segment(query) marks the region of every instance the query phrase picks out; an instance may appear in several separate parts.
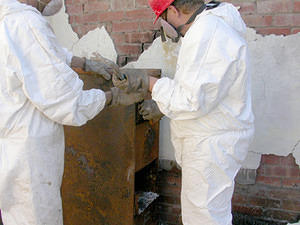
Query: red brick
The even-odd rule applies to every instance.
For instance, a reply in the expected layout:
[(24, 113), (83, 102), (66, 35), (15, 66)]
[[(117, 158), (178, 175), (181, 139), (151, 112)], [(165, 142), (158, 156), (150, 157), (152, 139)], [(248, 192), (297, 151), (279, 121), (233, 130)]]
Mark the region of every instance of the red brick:
[(85, 23), (98, 23), (99, 21), (99, 14), (97, 13), (93, 13), (95, 14), (86, 14), (82, 16), (82, 22)]
[(154, 20), (150, 20), (148, 21), (140, 21), (139, 24), (139, 29), (142, 31), (146, 31), (153, 30), (155, 29), (155, 25), (153, 23)]
[(281, 14), (283, 15), (275, 15), (273, 18), (273, 26), (289, 26), (293, 25), (293, 16), (291, 15)]
[(293, 24), (294, 26), (298, 26), (299, 28), (300, 24), (300, 14), (294, 14), (293, 19)]
[(69, 16), (69, 23), (71, 24), (75, 23), (75, 16)]
[(288, 12), (292, 12), (293, 6), (293, 0), (283, 0), (285, 1), (279, 0), (268, 0), (264, 1), (257, 1), (257, 12), (260, 13), (273, 13), (271, 14), (277, 13)]
[(89, 32), (89, 31), (93, 30), (98, 27), (98, 24), (87, 24), (81, 27), (81, 35), (83, 36)]
[(263, 217), (271, 218), (273, 220), (290, 221), (298, 221), (297, 218), (297, 217), (299, 214), (299, 212), (293, 212), (285, 210), (279, 209), (265, 209), (263, 215), (265, 216)]
[(281, 158), (281, 162), (280, 164), (284, 166), (297, 166), (295, 160), (295, 159), (292, 154), (287, 155), (289, 156), (283, 157)]
[(276, 187), (281, 187), (281, 179), (279, 178), (269, 177), (259, 176), (256, 178), (256, 182), (262, 184), (264, 184)]
[(159, 185), (159, 192), (166, 195), (171, 194), (176, 195), (180, 195), (181, 192), (181, 188), (177, 186), (165, 185)]
[(296, 34), (300, 32), (300, 28), (293, 28), (291, 33), (294, 34)]
[(244, 214), (255, 216), (261, 216), (263, 212), (261, 208), (259, 207), (247, 206), (237, 205), (233, 205), (232, 208), (234, 212), (238, 212)]
[(82, 4), (72, 4), (70, 5), (69, 5), (65, 8), (67, 8), (66, 10), (68, 14), (74, 15), (81, 14), (83, 13), (83, 9)]
[(159, 212), (162, 213), (172, 213), (173, 207), (173, 205), (165, 204), (165, 203), (160, 201), (160, 199), (159, 197), (158, 208)]
[(256, 15), (242, 15), (243, 18), (246, 24), (251, 27), (266, 27), (271, 25), (272, 23), (272, 16)]
[(285, 177), (287, 174), (287, 168), (279, 166), (268, 166), (270, 167), (266, 167), (265, 170), (264, 176), (275, 177)]
[[(288, 188), (290, 189), (284, 188), (270, 188), (266, 190), (264, 195), (263, 196), (268, 198), (281, 200), (282, 199), (289, 199), (287, 200), (294, 199), (300, 199), (300, 194), (299, 190), (295, 189)], [(259, 189), (260, 193), (262, 192), (262, 189)]]
[(247, 195), (243, 195), (235, 193), (234, 192), (232, 200), (233, 204), (244, 204), (248, 203)]
[(117, 48), (119, 53), (122, 54), (130, 55), (134, 54), (136, 55), (140, 54), (141, 50), (141, 45), (133, 44), (129, 45), (118, 45)]
[(174, 205), (175, 203), (175, 205), (178, 204), (176, 205), (180, 204), (180, 196), (174, 196), (176, 195), (171, 196), (167, 196), (163, 195), (159, 197), (161, 197), (161, 200), (162, 202)]
[(126, 13), (126, 17), (127, 19), (131, 19), (135, 20), (138, 19), (140, 20), (151, 19), (153, 18), (153, 14), (151, 10), (147, 8), (145, 9), (139, 9), (128, 11)]
[(123, 21), (125, 22), (118, 22), (120, 23), (114, 22), (113, 21), (112, 28), (112, 32), (126, 32), (137, 31), (139, 26), (138, 23), (134, 22), (127, 22)]
[(128, 33), (125, 35), (126, 39), (125, 39), (127, 43), (151, 43), (153, 41), (152, 36), (152, 32), (145, 32), (141, 33)]
[(111, 37), (114, 41), (114, 43), (120, 45), (125, 42), (125, 34), (123, 33), (113, 33), (112, 32)]
[(101, 2), (95, 1), (97, 2), (90, 2), (90, 1), (86, 4), (84, 4), (84, 11), (85, 13), (92, 12), (106, 11), (106, 10), (110, 9), (110, 4), (107, 2)]
[(291, 29), (289, 28), (276, 28), (272, 27), (274, 28), (258, 28), (256, 29), (259, 34), (266, 35), (274, 34), (277, 35), (289, 35), (291, 33)]
[(75, 14), (74, 19), (75, 24), (78, 24), (79, 25), (83, 23), (83, 16), (81, 15), (76, 15)]
[(280, 163), (280, 159), (281, 160), (280, 156), (278, 156), (270, 154), (271, 155), (262, 155), (261, 160), (261, 164), (277, 165), (281, 164)]
[(272, 199), (264, 198), (250, 197), (247, 199), (249, 199), (248, 203), (254, 206), (260, 206), (266, 208), (280, 208), (280, 202), (281, 201)]
[(124, 12), (122, 11), (112, 11), (114, 12), (110, 12), (100, 13), (99, 16), (99, 21), (103, 22), (110, 21), (119, 21), (124, 19)]
[(139, 7), (148, 7), (149, 5), (148, 4), (148, 0), (136, 0), (136, 6)]
[(65, 4), (68, 5), (69, 4), (73, 4), (73, 0), (65, 0)]
[(72, 29), (77, 35), (78, 33), (79, 38), (82, 36), (81, 33), (80, 27), (82, 26), (78, 25), (72, 25)]
[(294, 12), (300, 12), (300, 1), (297, 1), (295, 0), (294, 5)]
[(161, 219), (169, 224), (171, 223), (172, 224), (178, 224), (179, 221), (180, 223), (180, 219), (178, 215), (170, 214), (163, 214), (165, 215), (161, 215)]
[(291, 168), (286, 168), (287, 172), (287, 176), (285, 177), (298, 177), (300, 180), (300, 171), (299, 167), (289, 167)]
[(241, 2), (237, 4), (234, 5), (239, 6), (240, 6), (239, 12), (242, 14), (244, 14), (255, 13), (256, 11), (256, 3), (254, 2)]
[(112, 10), (120, 10), (133, 9), (134, 7), (135, 0), (111, 0), (112, 8)]
[(283, 179), (282, 181), (282, 185), (283, 187), (292, 188), (300, 189), (300, 179)]
[[(109, 23), (104, 23), (102, 24), (106, 26), (105, 27), (108, 33), (111, 34), (112, 32), (112, 23), (108, 22)], [(101, 27), (100, 25), (99, 27)]]
[(299, 199), (295, 199), (293, 200), (283, 200), (282, 203), (282, 208), (287, 210), (296, 211), (300, 212), (300, 201)]
[(181, 209), (180, 204), (177, 208), (176, 206), (172, 208), (172, 213), (179, 215), (181, 214)]
[(257, 176), (265, 176), (265, 169), (264, 165), (260, 165), (260, 166), (257, 170)]
[(300, 24), (300, 15), (298, 14), (293, 14), (291, 15), (278, 15), (274, 16), (273, 23), (274, 26), (299, 26)]

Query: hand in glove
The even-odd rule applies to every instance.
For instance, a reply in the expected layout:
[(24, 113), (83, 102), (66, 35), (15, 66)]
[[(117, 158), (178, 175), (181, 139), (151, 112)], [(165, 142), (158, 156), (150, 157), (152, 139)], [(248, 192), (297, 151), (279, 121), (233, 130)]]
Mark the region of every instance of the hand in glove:
[(139, 111), (139, 112), (143, 117), (143, 119), (148, 120), (153, 120), (154, 123), (158, 122), (164, 115), (165, 114), (162, 114), (158, 107), (156, 102), (154, 100), (150, 99), (151, 100), (145, 100), (141, 103), (140, 103), (138, 107)]
[(143, 96), (146, 96), (149, 88), (149, 77), (146, 73), (134, 74), (118, 74), (114, 73), (113, 76), (112, 80), (115, 87), (117, 87), (127, 92), (128, 93), (134, 92), (138, 92), (143, 94)]
[(112, 74), (116, 74), (117, 75), (120, 73), (118, 65), (113, 62), (110, 60), (103, 57), (99, 54), (95, 54), (95, 55), (96, 56), (91, 59), (86, 59), (85, 64), (84, 70), (88, 72), (89, 71), (91, 71), (99, 74), (102, 75), (105, 80), (111, 80)]
[[(112, 106), (116, 106), (121, 105), (126, 106), (139, 102), (143, 100), (143, 95), (140, 93), (126, 93), (125, 91), (115, 87), (114, 87), (110, 89), (111, 95), (111, 100), (109, 99), (106, 104)], [(106, 96), (108, 96), (107, 94)]]

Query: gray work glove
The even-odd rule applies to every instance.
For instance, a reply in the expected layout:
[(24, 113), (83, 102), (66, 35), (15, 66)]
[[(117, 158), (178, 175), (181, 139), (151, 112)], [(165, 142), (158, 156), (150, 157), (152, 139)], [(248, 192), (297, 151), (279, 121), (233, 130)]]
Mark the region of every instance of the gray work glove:
[(120, 73), (119, 68), (119, 66), (112, 61), (103, 57), (99, 54), (98, 54), (92, 59), (86, 59), (85, 64), (85, 68), (83, 69), (87, 72), (91, 71), (99, 74), (102, 75), (105, 80), (111, 80), (112, 76), (112, 74), (116, 74), (117, 75)]
[(139, 112), (142, 116), (144, 120), (151, 120), (155, 123), (159, 121), (164, 115), (165, 114), (162, 114), (158, 107), (156, 102), (154, 100), (150, 99), (151, 100), (145, 100), (141, 103), (140, 103), (138, 107), (139, 111)]
[(112, 97), (111, 101), (108, 105), (112, 106), (116, 106), (121, 105), (126, 106), (139, 102), (143, 100), (143, 96), (142, 94), (137, 92), (135, 93), (128, 93), (123, 90), (119, 89), (120, 88), (113, 87), (111, 90)]
[(114, 73), (113, 76), (112, 81), (115, 87), (117, 87), (127, 92), (127, 93), (136, 92), (142, 93), (144, 97), (146, 96), (149, 88), (149, 77), (146, 73), (134, 74), (128, 74)]

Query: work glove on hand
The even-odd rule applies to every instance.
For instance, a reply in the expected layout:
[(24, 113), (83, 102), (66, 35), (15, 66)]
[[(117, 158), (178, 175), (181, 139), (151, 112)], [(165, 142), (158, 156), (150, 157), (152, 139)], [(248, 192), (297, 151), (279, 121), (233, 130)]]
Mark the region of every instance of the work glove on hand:
[(111, 90), (112, 98), (109, 104), (108, 102), (108, 105), (112, 106), (116, 106), (121, 105), (126, 106), (139, 102), (143, 100), (143, 96), (142, 94), (137, 92), (135, 93), (128, 93), (123, 90), (122, 90), (118, 88), (115, 87), (111, 88)]
[(155, 123), (159, 121), (164, 115), (165, 114), (162, 114), (158, 107), (156, 102), (154, 100), (150, 99), (151, 100), (145, 100), (141, 103), (139, 104), (138, 108), (139, 112), (142, 116), (144, 120), (151, 120)]
[(129, 93), (135, 92), (142, 93), (144, 97), (146, 96), (149, 88), (149, 77), (146, 73), (134, 74), (118, 74), (114, 73), (113, 76), (112, 80), (115, 87), (117, 87)]
[(85, 67), (84, 70), (88, 72), (89, 71), (91, 71), (99, 74), (102, 75), (105, 80), (111, 80), (112, 76), (112, 74), (116, 74), (117, 75), (120, 73), (119, 68), (119, 66), (110, 60), (103, 57), (99, 54), (97, 54), (91, 59), (86, 59), (85, 63)]

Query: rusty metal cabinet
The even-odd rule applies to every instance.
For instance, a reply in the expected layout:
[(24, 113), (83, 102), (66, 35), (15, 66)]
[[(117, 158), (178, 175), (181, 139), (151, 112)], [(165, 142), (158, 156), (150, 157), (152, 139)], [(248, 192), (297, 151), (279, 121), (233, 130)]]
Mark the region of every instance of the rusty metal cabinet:
[[(145, 168), (151, 166), (155, 169), (157, 165), (158, 153), (158, 136), (159, 128), (158, 124), (151, 124), (145, 121), (138, 121), (135, 104), (127, 107), (113, 107), (104, 109), (100, 114), (83, 126), (79, 127), (65, 127), (66, 148), (65, 155), (65, 168), (62, 187), (62, 193), (64, 217), (64, 225), (141, 225), (135, 217), (136, 212), (135, 201), (136, 197), (135, 193), (138, 186), (137, 174)], [(107, 89), (112, 85), (108, 82), (95, 75), (83, 75), (82, 73), (81, 78), (84, 82), (84, 89), (96, 88)], [(158, 74), (159, 70), (125, 70), (126, 73), (144, 72), (154, 75)]]

